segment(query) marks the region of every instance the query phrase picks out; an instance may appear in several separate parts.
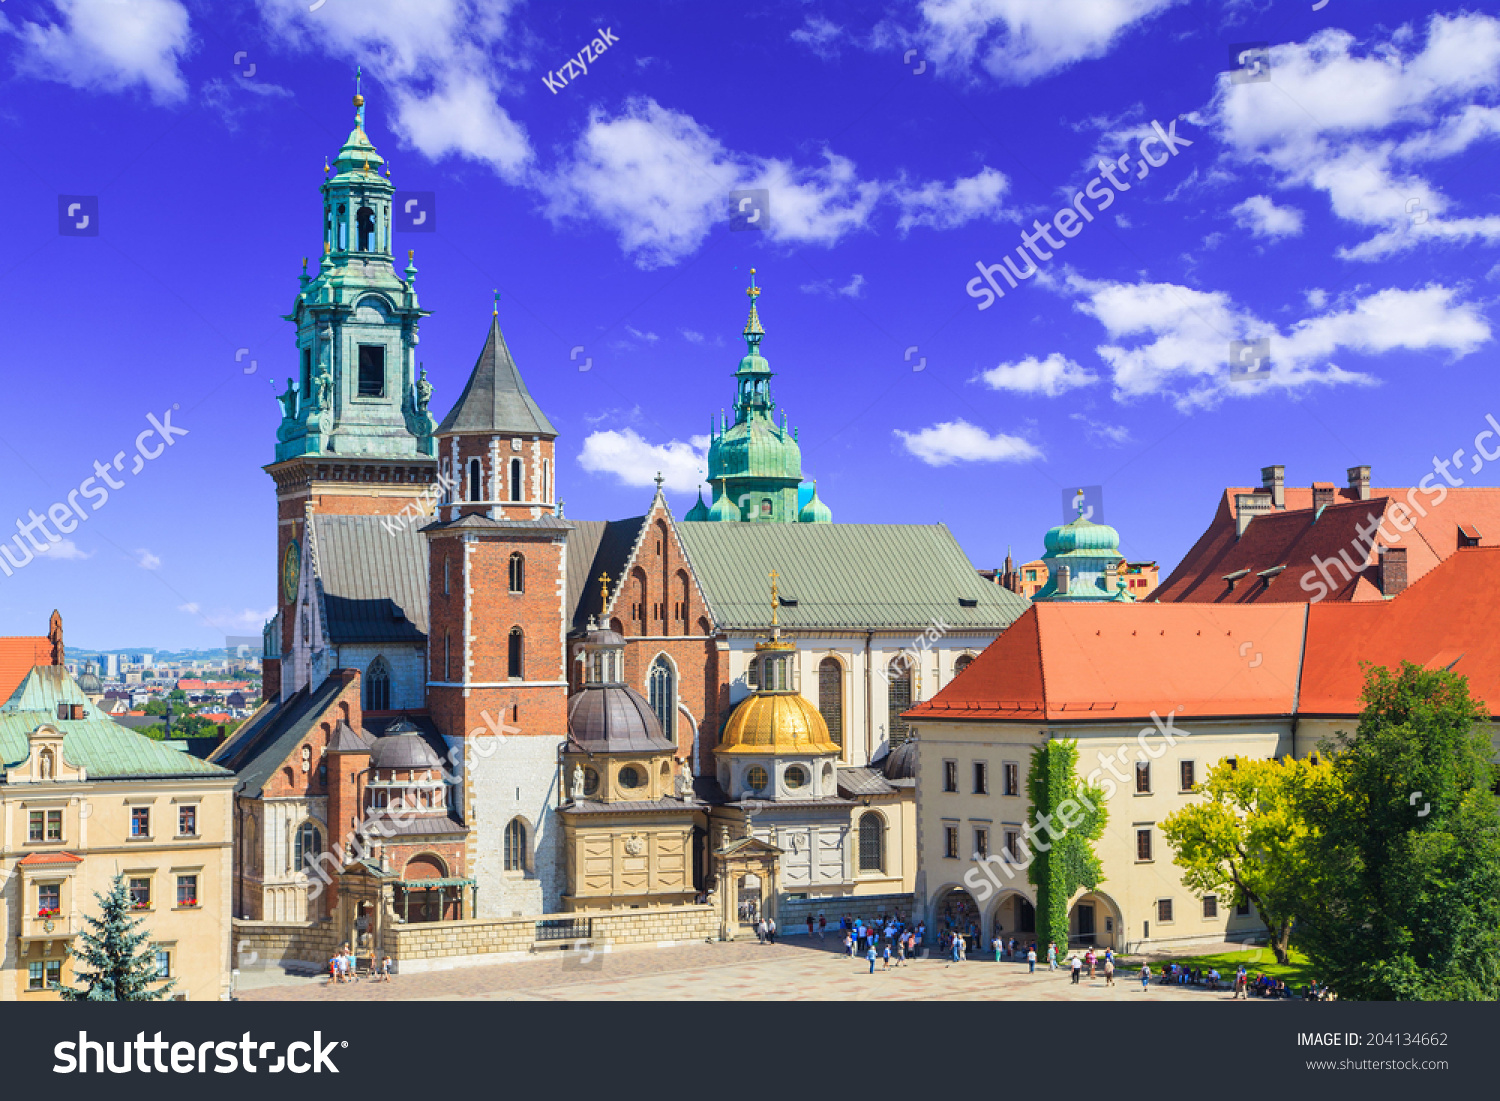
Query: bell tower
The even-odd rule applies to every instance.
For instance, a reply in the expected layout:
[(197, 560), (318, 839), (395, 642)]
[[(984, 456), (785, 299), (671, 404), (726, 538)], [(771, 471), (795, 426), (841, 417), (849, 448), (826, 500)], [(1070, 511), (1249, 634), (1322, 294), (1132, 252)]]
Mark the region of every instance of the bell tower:
[(316, 512), (384, 516), (431, 514), (435, 493), (434, 421), (427, 411), (432, 389), (416, 362), (419, 322), (429, 313), (420, 307), (415, 286), (417, 270), (411, 253), (401, 275), (394, 268), (391, 237), (393, 188), (389, 168), (365, 132), (365, 101), (356, 78), (355, 126), (331, 165), (325, 162), (322, 185), (322, 249), (317, 273), (310, 275), (305, 258), (292, 311), (284, 317), (296, 327), (293, 374), (276, 398), (281, 410), (273, 463), (265, 467), (277, 486), (279, 626), (266, 641), (289, 653), (292, 637), (292, 606), (307, 518)]

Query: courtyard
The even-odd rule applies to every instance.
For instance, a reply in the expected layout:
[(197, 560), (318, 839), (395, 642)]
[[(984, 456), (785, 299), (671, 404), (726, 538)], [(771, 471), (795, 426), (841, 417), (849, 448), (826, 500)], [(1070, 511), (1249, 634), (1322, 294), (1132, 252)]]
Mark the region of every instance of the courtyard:
[(973, 954), (969, 961), (955, 965), (941, 959), (921, 959), (870, 974), (868, 962), (836, 951), (833, 936), (821, 941), (800, 935), (774, 945), (761, 945), (754, 940), (608, 952), (566, 954), (509, 964), (464, 967), (395, 977), (388, 984), (368, 981), (331, 985), (325, 976), (289, 975), (278, 969), (243, 970), (238, 993), (242, 1000), (355, 1001), (443, 1000), (836, 1001), (883, 1000), (1149, 1001), (1232, 1000), (1229, 992), (1153, 984), (1145, 993), (1134, 973), (1118, 975), (1112, 988), (1100, 977), (1073, 985), (1065, 969), (1049, 973), (1043, 964), (1032, 975), (1024, 962), (995, 962), (992, 955)]

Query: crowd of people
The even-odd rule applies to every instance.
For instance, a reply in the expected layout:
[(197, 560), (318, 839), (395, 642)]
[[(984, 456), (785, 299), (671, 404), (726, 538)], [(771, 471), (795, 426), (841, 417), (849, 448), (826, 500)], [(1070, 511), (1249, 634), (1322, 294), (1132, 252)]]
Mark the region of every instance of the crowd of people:
[[(329, 959), (329, 984), (361, 981), (356, 958), (348, 943), (342, 945), (334, 957)], [(369, 975), (372, 982), (390, 982), (392, 970), (392, 961), (390, 955), (384, 954), (378, 964), (373, 956), (369, 959)]]

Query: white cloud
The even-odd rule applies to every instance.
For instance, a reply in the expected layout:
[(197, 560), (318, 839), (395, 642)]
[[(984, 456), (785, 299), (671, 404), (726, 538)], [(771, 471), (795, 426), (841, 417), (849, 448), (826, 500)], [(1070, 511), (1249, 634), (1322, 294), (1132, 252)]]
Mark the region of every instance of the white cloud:
[(956, 179), (951, 185), (933, 181), (914, 188), (896, 187), (892, 195), (903, 210), (897, 222), (898, 231), (905, 233), (915, 226), (926, 226), (942, 229), (954, 228), (980, 218), (997, 218), (1002, 212), (1002, 199), (1009, 187), (1009, 181), (1003, 173), (985, 166), (973, 176)]
[[(1414, 291), (1387, 289), (1336, 306), (1329, 311), (1297, 322), (1284, 332), (1234, 304), (1227, 294), (1164, 283), (1116, 283), (1088, 280), (1072, 275), (1067, 286), (1080, 296), (1074, 307), (1101, 322), (1110, 341), (1096, 350), (1112, 371), (1116, 398), (1124, 399), (1160, 393), (1170, 395), (1179, 409), (1211, 406), (1227, 396), (1250, 397), (1274, 388), (1293, 393), (1314, 385), (1373, 384), (1371, 376), (1343, 369), (1328, 358), (1341, 351), (1369, 356), (1399, 350), (1445, 353), (1455, 358), (1469, 354), (1491, 339), (1490, 327), (1476, 305), (1458, 301), (1456, 291), (1436, 284)], [(1263, 381), (1231, 383), (1228, 377), (1229, 342), (1271, 339), (1271, 376)]]
[(155, 570), (159, 568), (161, 564), (162, 559), (145, 548), (138, 548), (135, 552), (137, 563), (141, 568), (148, 570)]
[(1500, 215), (1465, 216), (1453, 210), (1453, 202), (1422, 174), (1421, 166), (1461, 153), (1478, 141), (1500, 137), (1500, 109), (1474, 101), (1500, 95), (1500, 19), (1478, 14), (1433, 15), (1418, 49), (1419, 34), (1410, 25), (1395, 30), (1386, 41), (1361, 49), (1348, 31), (1324, 29), (1303, 43), (1280, 44), (1271, 49), (1271, 81), (1236, 84), (1223, 74), (1210, 111), (1222, 137), (1241, 161), (1271, 168), (1281, 188), (1310, 187), (1326, 194), (1333, 213), (1347, 223), (1376, 231), (1372, 237), (1339, 251), (1345, 259), (1376, 260), (1423, 243), (1500, 242)]
[[(486, 3), (475, 0), (426, 0), (418, 5), (399, 0), (334, 1), (310, 13), (306, 0), (258, 0), (268, 26), (287, 43), (363, 64), (391, 95), (393, 130), (430, 160), (455, 155), (486, 164), (506, 180), (521, 181), (533, 155), (524, 130), (498, 103), (499, 95), (509, 87), (509, 72), (520, 64), (505, 56), (510, 2)], [(367, 82), (364, 93), (371, 100), (373, 90)], [(379, 112), (378, 98), (367, 109)]]
[(663, 445), (651, 444), (633, 429), (595, 431), (585, 438), (578, 462), (588, 472), (614, 475), (622, 484), (634, 487), (653, 486), (657, 473), (663, 475), (665, 488), (674, 491), (690, 491), (702, 483), (707, 463), (708, 436), (693, 436), (686, 442), (674, 439)]
[(86, 552), (82, 550), (70, 539), (62, 538), (55, 541), (43, 544), (41, 550), (36, 553), (52, 559), (59, 560), (82, 560), (91, 557), (94, 552)]
[(88, 91), (118, 91), (141, 84), (159, 103), (183, 100), (188, 88), (178, 65), (192, 44), (187, 9), (177, 0), (53, 0), (58, 22), (22, 22), (12, 25), (0, 15), (0, 31), (15, 36), (21, 45), (16, 68), (23, 74), (64, 83)]
[(962, 462), (1022, 462), (1042, 458), (1042, 453), (1032, 443), (1021, 437), (999, 433), (992, 435), (980, 427), (961, 419), (941, 423), (910, 433), (898, 429), (894, 432), (909, 453), (931, 466), (944, 466)]
[(831, 297), (840, 296), (854, 298), (862, 297), (866, 279), (861, 273), (854, 273), (846, 284), (837, 287), (833, 279), (818, 280), (800, 285), (798, 289), (804, 293), (816, 294)]
[(633, 337), (649, 345), (655, 343), (660, 339), (658, 335), (653, 332), (639, 330), (634, 327), (627, 324), (625, 327), (627, 332)]
[(1126, 426), (1114, 425), (1095, 420), (1082, 413), (1072, 413), (1069, 418), (1083, 424), (1085, 436), (1090, 442), (1106, 447), (1120, 447), (1132, 442), (1131, 434)]
[(1135, 24), (1148, 19), (1182, 0), (924, 0), (921, 6), (924, 39), (930, 55), (941, 64), (953, 60), (966, 65), (976, 60), (993, 76), (1005, 83), (1025, 84), (1084, 59), (1102, 57), (1119, 37)]
[(1056, 397), (1068, 391), (1097, 382), (1099, 377), (1059, 353), (1053, 353), (1041, 360), (1031, 356), (1013, 363), (1004, 363), (982, 372), (978, 377), (991, 389)]
[(188, 602), (178, 606), (176, 610), (191, 614), (197, 615), (202, 608), (197, 602)]
[(1256, 195), (1248, 198), (1230, 209), (1240, 227), (1248, 230), (1254, 235), (1273, 239), (1285, 236), (1295, 236), (1301, 233), (1303, 226), (1303, 215), (1301, 211), (1291, 207), (1277, 206), (1268, 196)]
[(803, 26), (791, 32), (790, 39), (805, 46), (821, 59), (830, 60), (839, 57), (837, 43), (844, 33), (841, 27), (827, 19), (816, 15), (806, 16)]
[(247, 608), (237, 611), (226, 609), (205, 613), (197, 603), (191, 602), (178, 606), (178, 610), (197, 616), (203, 623), (225, 634), (260, 634), (264, 626), (277, 612), (274, 605), (263, 610)]
[(705, 337), (703, 333), (687, 329), (681, 329), (680, 332), (684, 339), (693, 344), (701, 344), (705, 342)]

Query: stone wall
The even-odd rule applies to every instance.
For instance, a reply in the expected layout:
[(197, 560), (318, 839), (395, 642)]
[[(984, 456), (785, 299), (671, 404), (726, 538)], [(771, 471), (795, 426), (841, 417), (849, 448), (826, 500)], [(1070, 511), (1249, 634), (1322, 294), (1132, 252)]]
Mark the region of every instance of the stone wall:
[(334, 922), (328, 921), (302, 923), (255, 921), (236, 919), (232, 923), (232, 966), (243, 972), (274, 967), (307, 967), (323, 971), (339, 946)]
[(485, 919), (397, 926), (386, 933), (385, 946), (403, 974), (537, 958), (546, 954), (587, 951), (595, 954), (630, 947), (662, 947), (717, 938), (718, 924), (715, 908), (706, 904), (636, 910), (592, 915), (589, 939), (538, 942), (536, 923), (545, 919), (574, 920), (585, 915), (544, 915), (520, 919)]
[(826, 916), (829, 930), (837, 931), (839, 918), (846, 915), (868, 921), (882, 915), (891, 916), (899, 912), (905, 921), (912, 922), (915, 911), (915, 900), (912, 894), (892, 894), (864, 896), (815, 897), (803, 899), (784, 898), (779, 902), (778, 933), (784, 935), (806, 934), (806, 918), (810, 913), (816, 923), (820, 913)]

